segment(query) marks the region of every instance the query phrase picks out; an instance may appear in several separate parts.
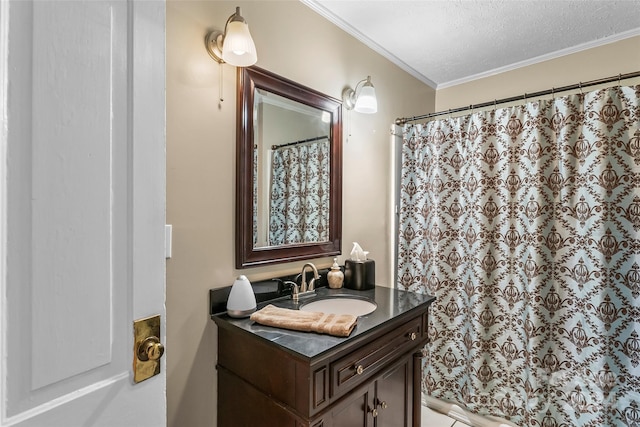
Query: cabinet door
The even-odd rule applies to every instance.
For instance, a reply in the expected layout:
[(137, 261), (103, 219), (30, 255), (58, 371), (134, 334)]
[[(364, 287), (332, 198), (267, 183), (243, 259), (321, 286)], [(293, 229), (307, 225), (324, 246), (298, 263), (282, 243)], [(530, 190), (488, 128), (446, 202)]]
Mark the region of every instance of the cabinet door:
[(376, 427), (408, 427), (412, 425), (413, 389), (413, 365), (411, 357), (404, 357), (395, 365), (380, 376), (375, 383), (375, 395), (374, 402), (376, 413)]
[(333, 427), (374, 427), (374, 421), (373, 413), (374, 392), (374, 386), (358, 388), (337, 403), (331, 413), (330, 420), (323, 425)]

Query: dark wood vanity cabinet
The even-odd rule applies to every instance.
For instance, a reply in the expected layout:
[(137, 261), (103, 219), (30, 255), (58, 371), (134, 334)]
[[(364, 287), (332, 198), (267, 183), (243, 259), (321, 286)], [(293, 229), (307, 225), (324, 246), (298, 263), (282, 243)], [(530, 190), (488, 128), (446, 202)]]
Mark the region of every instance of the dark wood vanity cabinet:
[[(305, 357), (278, 344), (278, 339), (270, 341), (218, 318), (218, 427), (260, 426), (297, 427), (420, 427), (420, 401), (421, 349), (427, 343), (428, 304), (424, 304), (401, 315), (390, 319), (376, 327), (347, 339), (315, 357)], [(305, 334), (308, 340), (326, 339), (323, 335)]]
[(412, 385), (414, 368), (412, 357), (405, 356), (374, 380), (348, 394), (341, 402), (335, 404), (328, 416), (324, 416), (322, 420), (313, 426), (349, 427), (356, 426), (378, 427), (385, 426), (413, 426), (413, 389)]

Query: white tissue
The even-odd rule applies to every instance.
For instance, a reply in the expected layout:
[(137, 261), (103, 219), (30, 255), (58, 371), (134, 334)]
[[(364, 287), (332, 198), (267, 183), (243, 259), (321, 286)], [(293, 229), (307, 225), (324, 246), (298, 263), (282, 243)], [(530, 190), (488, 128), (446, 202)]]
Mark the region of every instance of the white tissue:
[(353, 242), (353, 248), (350, 254), (351, 260), (356, 261), (366, 261), (367, 259), (368, 251), (364, 251), (361, 247), (357, 242)]

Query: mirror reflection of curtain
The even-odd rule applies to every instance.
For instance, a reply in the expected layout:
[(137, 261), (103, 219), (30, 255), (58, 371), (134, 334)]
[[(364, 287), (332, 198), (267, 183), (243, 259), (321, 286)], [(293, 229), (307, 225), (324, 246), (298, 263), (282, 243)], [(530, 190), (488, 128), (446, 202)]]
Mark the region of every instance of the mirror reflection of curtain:
[(258, 215), (257, 217), (258, 208), (257, 204), (258, 198), (258, 182), (257, 178), (258, 174), (258, 151), (257, 146), (254, 146), (253, 153), (253, 199), (253, 245), (255, 246), (257, 242), (257, 233)]
[(269, 245), (277, 245), (328, 241), (329, 223), (329, 142), (326, 138), (315, 142), (276, 148), (272, 153), (272, 170), (270, 199)]

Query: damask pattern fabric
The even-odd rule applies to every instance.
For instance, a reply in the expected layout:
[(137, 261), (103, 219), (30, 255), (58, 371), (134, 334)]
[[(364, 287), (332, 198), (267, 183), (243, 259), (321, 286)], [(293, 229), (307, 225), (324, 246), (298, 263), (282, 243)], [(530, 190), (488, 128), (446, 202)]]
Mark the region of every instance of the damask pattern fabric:
[(253, 153), (253, 169), (252, 173), (253, 181), (252, 189), (253, 193), (252, 202), (252, 209), (253, 215), (252, 219), (253, 223), (253, 246), (255, 247), (257, 243), (258, 239), (258, 232), (257, 234), (258, 226), (258, 150), (254, 148)]
[(302, 145), (284, 147), (274, 150), (272, 158), (272, 180), (270, 192), (270, 214), (269, 245), (277, 245), (310, 242), (321, 242), (328, 241), (329, 222), (329, 143), (327, 139)]
[(398, 287), (437, 296), (432, 310), (422, 389), (433, 397), (455, 401), (478, 413), (497, 415), (524, 427), (640, 426), (640, 86), (610, 88), (587, 93), (405, 127), (402, 168)]

